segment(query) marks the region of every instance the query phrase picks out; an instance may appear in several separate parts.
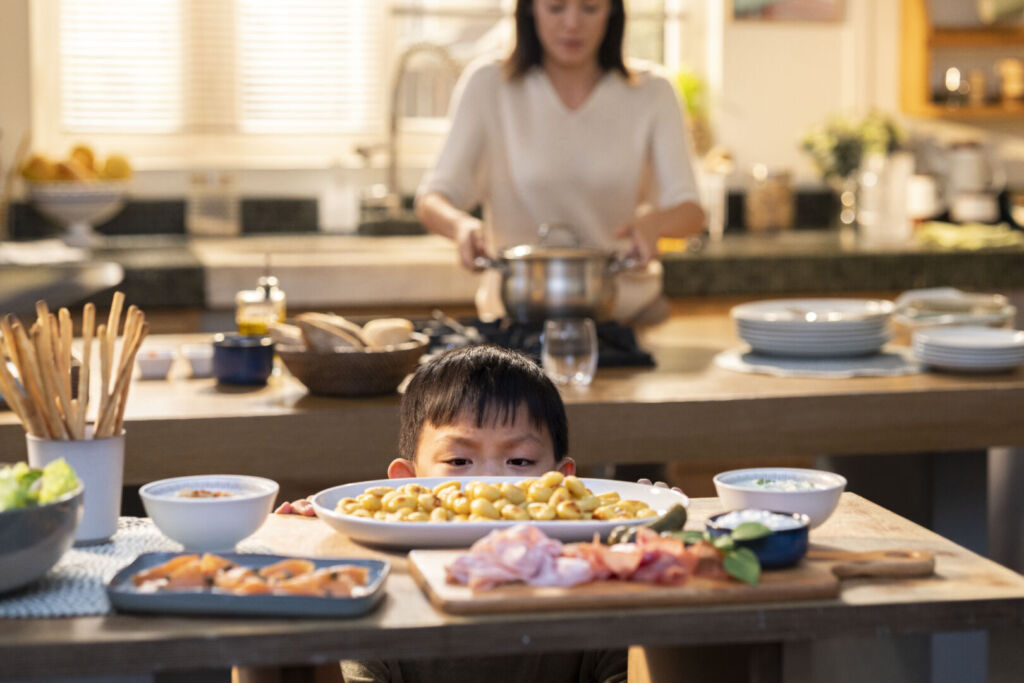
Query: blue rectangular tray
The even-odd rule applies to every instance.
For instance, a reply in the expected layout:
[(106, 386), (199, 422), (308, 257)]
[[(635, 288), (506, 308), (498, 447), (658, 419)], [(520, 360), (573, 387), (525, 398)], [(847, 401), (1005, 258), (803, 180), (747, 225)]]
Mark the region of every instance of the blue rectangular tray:
[[(141, 571), (164, 563), (175, 557), (187, 553), (153, 552), (139, 555), (133, 562), (119, 571), (107, 585), (107, 595), (113, 607), (118, 611), (173, 614), (230, 615), (289, 617), (356, 617), (370, 612), (385, 595), (383, 587), (391, 566), (387, 561), (358, 558), (308, 558), (318, 569), (341, 564), (361, 566), (370, 569), (365, 594), (349, 597), (322, 597), (279, 595), (236, 595), (215, 590), (159, 591), (142, 591), (132, 583), (132, 576)], [(288, 558), (284, 556), (264, 554), (216, 553), (241, 566), (257, 569)]]

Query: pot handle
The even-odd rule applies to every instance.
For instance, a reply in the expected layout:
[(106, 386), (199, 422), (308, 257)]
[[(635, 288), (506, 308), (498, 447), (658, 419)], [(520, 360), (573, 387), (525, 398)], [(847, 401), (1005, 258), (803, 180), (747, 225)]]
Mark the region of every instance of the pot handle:
[(628, 256), (616, 256), (608, 265), (605, 272), (610, 275), (625, 271), (630, 270), (636, 267), (640, 264), (640, 259), (634, 256), (626, 255)]
[(504, 273), (508, 271), (508, 267), (507, 262), (503, 259), (499, 259), (486, 256), (479, 256), (474, 259), (473, 264), (478, 270), (491, 269), (495, 269)]

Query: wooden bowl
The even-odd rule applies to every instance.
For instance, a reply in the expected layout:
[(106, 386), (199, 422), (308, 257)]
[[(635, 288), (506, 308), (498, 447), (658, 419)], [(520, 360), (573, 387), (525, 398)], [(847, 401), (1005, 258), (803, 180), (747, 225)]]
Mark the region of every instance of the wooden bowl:
[(395, 392), (405, 377), (416, 369), (419, 360), (426, 350), (429, 340), (425, 335), (413, 332), (413, 340), (402, 344), (373, 350), (340, 350), (332, 352), (321, 352), (279, 347), (278, 353), (288, 370), (314, 394), (334, 396), (360, 396)]

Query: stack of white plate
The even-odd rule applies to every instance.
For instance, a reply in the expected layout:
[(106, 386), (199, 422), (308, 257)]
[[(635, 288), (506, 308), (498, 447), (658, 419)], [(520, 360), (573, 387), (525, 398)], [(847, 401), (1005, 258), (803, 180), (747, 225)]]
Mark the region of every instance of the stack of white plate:
[(918, 331), (913, 334), (914, 353), (920, 361), (928, 365), (944, 369), (971, 372), (991, 372), (1009, 370), (1024, 363), (1024, 331), (977, 326), (948, 326)]
[(786, 299), (759, 301), (737, 306), (732, 309), (732, 315), (737, 324), (739, 336), (751, 346), (755, 352), (769, 355), (812, 358), (828, 358), (861, 356), (876, 353), (891, 337), (890, 320), (895, 305), (887, 300), (822, 298), (818, 299)]

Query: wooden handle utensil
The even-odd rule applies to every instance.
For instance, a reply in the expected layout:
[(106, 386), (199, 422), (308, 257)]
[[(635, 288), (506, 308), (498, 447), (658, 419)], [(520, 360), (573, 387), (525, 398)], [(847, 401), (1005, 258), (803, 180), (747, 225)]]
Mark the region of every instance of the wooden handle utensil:
[(932, 553), (916, 550), (883, 550), (856, 552), (848, 551), (828, 551), (811, 549), (806, 556), (808, 560), (835, 561), (831, 571), (840, 578), (855, 577), (882, 577), (899, 578), (929, 576), (934, 573), (935, 559)]

